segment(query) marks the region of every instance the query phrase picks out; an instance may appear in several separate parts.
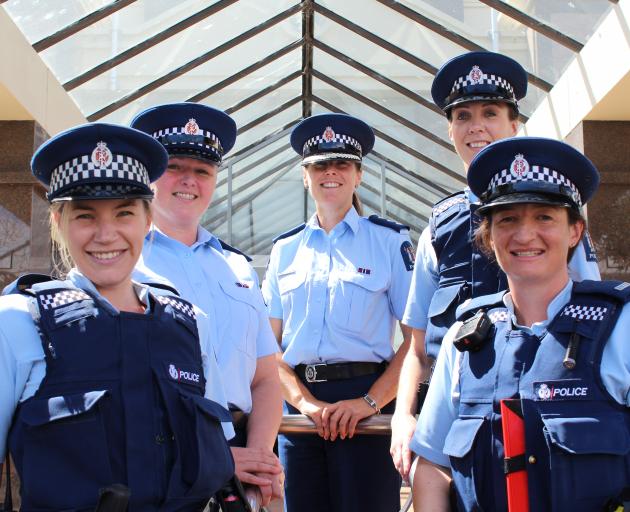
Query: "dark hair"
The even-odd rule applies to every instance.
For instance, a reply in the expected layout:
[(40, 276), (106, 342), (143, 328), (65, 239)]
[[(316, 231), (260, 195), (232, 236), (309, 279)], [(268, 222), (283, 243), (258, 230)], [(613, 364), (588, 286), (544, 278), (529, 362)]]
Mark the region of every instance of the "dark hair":
[[(508, 116), (510, 121), (515, 121), (519, 119), (519, 112), (517, 106), (511, 103), (506, 102), (499, 100), (490, 100), (486, 101), (482, 100), (477, 100), (485, 103), (491, 103), (507, 105), (508, 109)], [(458, 105), (454, 105), (454, 106), (448, 109), (446, 113), (446, 117), (450, 123), (452, 120), (452, 112), (455, 107), (456, 109)]]
[[(490, 229), (493, 214), (497, 213), (510, 207), (512, 205), (502, 205), (490, 209), (482, 215), (481, 221), (475, 231), (473, 242), (492, 262), (496, 260), (495, 254), (490, 242), (491, 238)], [(566, 208), (568, 215), (568, 221), (569, 225), (574, 225), (580, 222), (584, 225), (582, 236), (586, 230), (586, 220), (580, 211), (575, 208)], [(567, 258), (567, 262), (571, 260), (579, 241), (577, 245), (569, 248)], [(556, 206), (556, 208), (565, 208), (561, 206)]]

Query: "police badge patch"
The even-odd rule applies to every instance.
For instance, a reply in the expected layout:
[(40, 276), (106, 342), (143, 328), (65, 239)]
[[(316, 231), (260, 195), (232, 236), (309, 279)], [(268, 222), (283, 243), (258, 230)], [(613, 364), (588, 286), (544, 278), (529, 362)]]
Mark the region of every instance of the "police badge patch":
[(400, 248), (403, 261), (408, 272), (409, 271), (413, 271), (415, 264), (415, 253), (410, 241), (406, 241), (401, 244), (401, 248)]

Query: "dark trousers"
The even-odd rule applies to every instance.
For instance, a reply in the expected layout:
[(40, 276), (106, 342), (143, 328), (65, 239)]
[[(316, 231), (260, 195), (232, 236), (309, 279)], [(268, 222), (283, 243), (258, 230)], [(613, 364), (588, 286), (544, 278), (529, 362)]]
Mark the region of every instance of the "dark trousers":
[[(279, 454), (285, 470), (285, 512), (397, 512), (400, 508), (400, 492), (401, 480), (394, 466), (389, 452), (390, 436), (374, 435), (355, 435), (352, 439), (325, 441), (316, 434), (279, 435)], [(378, 374), (343, 380), (306, 384), (311, 393), (318, 399), (332, 403), (340, 400), (362, 397), (379, 376)], [(285, 413), (296, 414), (300, 411), (285, 403)], [(391, 402), (382, 413), (392, 413), (395, 406)]]

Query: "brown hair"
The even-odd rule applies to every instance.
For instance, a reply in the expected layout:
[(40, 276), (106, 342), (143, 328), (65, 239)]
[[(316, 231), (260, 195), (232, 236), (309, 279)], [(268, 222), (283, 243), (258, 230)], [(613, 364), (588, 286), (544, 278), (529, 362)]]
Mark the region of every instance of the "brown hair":
[[(491, 237), (490, 230), (493, 214), (506, 209), (511, 205), (502, 205), (490, 209), (485, 212), (479, 225), (475, 231), (473, 242), (492, 262), (496, 260), (495, 254), (491, 244)], [(575, 208), (566, 208), (568, 215), (568, 221), (569, 225), (574, 225), (580, 222), (583, 224), (584, 228), (582, 232), (583, 237), (586, 230), (586, 220), (580, 211)], [(577, 244), (569, 249), (567, 257), (567, 262), (571, 260), (574, 252), (581, 239), (581, 236)], [(556, 206), (556, 208), (565, 208), (561, 206)]]
[[(510, 121), (515, 121), (519, 119), (519, 112), (517, 106), (511, 103), (498, 100), (488, 100), (487, 103), (496, 103), (497, 105), (502, 104), (508, 106), (508, 117)], [(452, 120), (452, 113), (453, 109), (457, 107), (457, 104), (447, 110), (446, 115), (449, 122), (453, 121)], [(477, 101), (486, 101), (482, 100), (474, 100)]]
[[(74, 262), (69, 251), (66, 236), (71, 212), (72, 212), (70, 201), (59, 201), (51, 204), (49, 210), (49, 223), (52, 246), (52, 252), (53, 274), (59, 277), (64, 277), (74, 265)], [(150, 200), (141, 199), (146, 213), (151, 218)]]

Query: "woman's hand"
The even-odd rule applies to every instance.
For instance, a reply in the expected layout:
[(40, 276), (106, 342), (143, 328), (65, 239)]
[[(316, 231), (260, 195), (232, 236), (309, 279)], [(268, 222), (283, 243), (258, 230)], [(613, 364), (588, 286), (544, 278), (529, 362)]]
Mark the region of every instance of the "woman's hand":
[(324, 434), (323, 438), (333, 441), (338, 437), (344, 439), (353, 437), (356, 427), (359, 421), (376, 413), (376, 411), (362, 398), (355, 398), (357, 399), (344, 400), (331, 404), (324, 408), (322, 415), (322, 423)]
[(317, 400), (310, 400), (302, 399), (298, 408), (300, 412), (311, 419), (315, 424), (318, 434), (325, 439), (328, 439), (327, 425), (325, 429), (322, 419), (322, 416), (324, 409), (332, 404)]
[(390, 450), (394, 465), (404, 481), (409, 481), (409, 474), (411, 466), (411, 452), (409, 445), (411, 439), (415, 431), (417, 421), (414, 416), (406, 413), (395, 413), (391, 419), (392, 432)]

